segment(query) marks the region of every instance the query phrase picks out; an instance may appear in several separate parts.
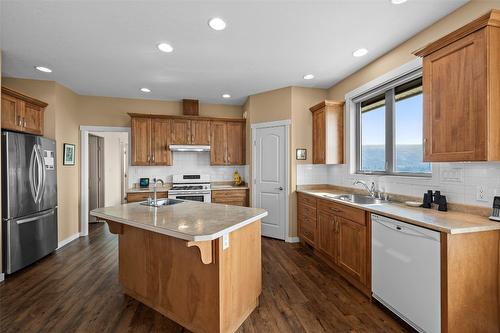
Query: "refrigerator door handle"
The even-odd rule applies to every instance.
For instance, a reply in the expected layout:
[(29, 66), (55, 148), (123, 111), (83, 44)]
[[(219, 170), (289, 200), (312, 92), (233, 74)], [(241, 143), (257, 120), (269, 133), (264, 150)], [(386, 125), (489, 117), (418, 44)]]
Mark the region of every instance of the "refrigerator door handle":
[(36, 204), (38, 196), (37, 189), (35, 186), (34, 172), (35, 154), (36, 154), (35, 150), (35, 146), (33, 146), (33, 147), (30, 158), (28, 174), (29, 174), (30, 189), (33, 199)]
[(46, 217), (54, 215), (54, 209), (50, 210), (52, 211), (42, 214), (41, 214), (27, 218), (21, 219), (16, 221), (16, 224), (22, 224), (31, 222), (39, 220)]
[(40, 145), (37, 145), (38, 161), (39, 169), (39, 182), (38, 199), (38, 203), (40, 203), (43, 197), (45, 187), (46, 173), (44, 166), (43, 157), (41, 147)]

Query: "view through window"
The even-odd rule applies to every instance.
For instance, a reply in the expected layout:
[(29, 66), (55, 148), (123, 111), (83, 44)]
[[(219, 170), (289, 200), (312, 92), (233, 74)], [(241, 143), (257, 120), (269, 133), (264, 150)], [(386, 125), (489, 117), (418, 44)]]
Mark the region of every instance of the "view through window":
[(357, 103), (358, 111), (358, 163), (357, 172), (362, 173), (401, 174), (431, 175), (431, 164), (423, 162), (423, 113), (422, 78), (418, 77), (405, 82), (400, 82), (381, 91), (374, 97), (367, 98)]

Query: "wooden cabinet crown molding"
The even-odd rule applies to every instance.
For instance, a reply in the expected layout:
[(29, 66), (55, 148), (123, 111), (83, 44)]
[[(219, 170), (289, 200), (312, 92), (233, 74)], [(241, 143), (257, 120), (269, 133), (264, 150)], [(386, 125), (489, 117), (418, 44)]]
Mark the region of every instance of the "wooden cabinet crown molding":
[(231, 122), (242, 122), (242, 123), (246, 122), (246, 119), (242, 118), (220, 118), (216, 117), (196, 116), (176, 115), (154, 114), (131, 113), (128, 113), (129, 116), (133, 118), (133, 117), (140, 118), (158, 118), (173, 119), (196, 120), (222, 121)]
[(33, 104), (42, 108), (47, 108), (48, 104), (44, 102), (34, 98), (21, 93), (12, 89), (2, 86), (2, 93), (9, 95), (18, 99), (20, 99), (30, 104)]
[(311, 107), (309, 110), (314, 113), (315, 112), (322, 109), (327, 106), (334, 106), (343, 107), (345, 103), (345, 101), (339, 101), (325, 100)]
[(429, 44), (413, 52), (413, 54), (420, 57), (424, 57), (440, 49), (477, 31), (488, 26), (496, 27), (500, 28), (500, 10), (497, 9), (493, 9), (487, 13), (464, 26)]

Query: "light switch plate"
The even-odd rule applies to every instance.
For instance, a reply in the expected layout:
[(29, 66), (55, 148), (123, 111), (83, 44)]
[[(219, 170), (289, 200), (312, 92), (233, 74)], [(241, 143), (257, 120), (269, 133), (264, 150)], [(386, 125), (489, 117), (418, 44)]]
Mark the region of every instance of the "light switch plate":
[(229, 234), (224, 234), (222, 238), (223, 238), (223, 250), (227, 249), (228, 247), (229, 249)]
[(442, 167), (440, 171), (440, 177), (442, 182), (453, 183), (463, 183), (464, 181), (464, 170), (463, 168), (451, 167)]

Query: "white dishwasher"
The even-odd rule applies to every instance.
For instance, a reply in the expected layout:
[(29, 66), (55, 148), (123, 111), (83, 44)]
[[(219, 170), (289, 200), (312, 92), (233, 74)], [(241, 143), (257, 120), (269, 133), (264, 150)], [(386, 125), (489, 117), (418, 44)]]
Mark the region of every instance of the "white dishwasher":
[(372, 214), (372, 287), (373, 297), (384, 305), (418, 331), (430, 333), (440, 332), (441, 328), (440, 251), (440, 233), (435, 231), (419, 227), (381, 216)]

